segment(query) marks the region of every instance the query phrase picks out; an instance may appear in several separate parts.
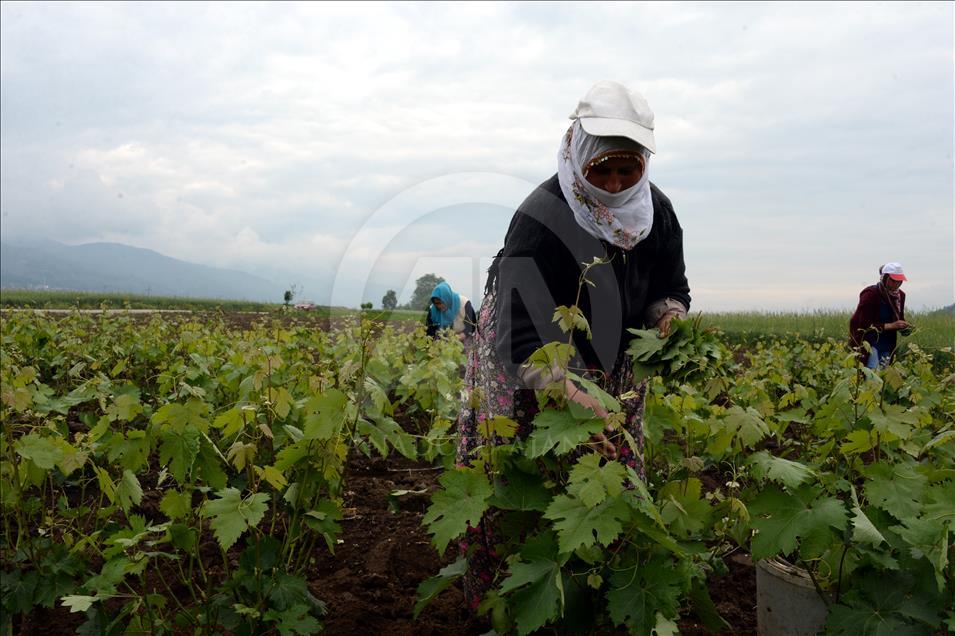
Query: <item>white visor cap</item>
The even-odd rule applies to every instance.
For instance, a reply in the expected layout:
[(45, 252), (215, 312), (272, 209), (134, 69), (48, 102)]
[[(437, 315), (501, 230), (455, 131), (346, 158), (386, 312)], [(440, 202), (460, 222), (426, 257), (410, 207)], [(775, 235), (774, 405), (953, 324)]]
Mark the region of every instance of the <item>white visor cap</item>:
[(579, 120), (585, 132), (591, 135), (601, 137), (616, 136), (628, 138), (645, 147), (652, 153), (656, 152), (654, 137), (654, 115), (645, 98), (638, 93), (617, 82), (611, 81), (600, 81), (593, 86), (583, 98), (570, 118)]

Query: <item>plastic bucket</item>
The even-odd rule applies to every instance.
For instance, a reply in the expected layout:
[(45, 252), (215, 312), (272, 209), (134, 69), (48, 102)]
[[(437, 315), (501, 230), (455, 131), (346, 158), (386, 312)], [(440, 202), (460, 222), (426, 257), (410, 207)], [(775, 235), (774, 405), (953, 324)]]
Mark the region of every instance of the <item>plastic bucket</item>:
[(827, 616), (827, 606), (820, 597), (806, 571), (779, 559), (771, 559), (757, 562), (757, 623), (759, 636), (814, 636), (824, 630)]

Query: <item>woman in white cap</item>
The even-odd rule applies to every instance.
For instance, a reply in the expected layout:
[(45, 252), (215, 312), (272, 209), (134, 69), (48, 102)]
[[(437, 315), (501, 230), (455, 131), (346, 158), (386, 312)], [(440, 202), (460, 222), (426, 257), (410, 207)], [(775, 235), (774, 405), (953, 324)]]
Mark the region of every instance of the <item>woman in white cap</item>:
[[(852, 346), (860, 350), (860, 358), (869, 369), (888, 364), (897, 346), (897, 335), (899, 331), (909, 329), (911, 325), (904, 318), (905, 294), (900, 288), (903, 281), (907, 280), (901, 264), (897, 262), (890, 262), (879, 268), (880, 279), (878, 283), (865, 288), (861, 291), (858, 305), (850, 320), (850, 341)], [(870, 349), (867, 353), (861, 343), (868, 342)]]
[[(593, 410), (600, 417), (608, 415), (597, 401), (567, 376), (559, 364), (545, 370), (528, 364), (531, 354), (549, 342), (567, 342), (568, 337), (552, 321), (557, 306), (579, 306), (593, 333), (574, 331), (573, 342), (577, 353), (569, 368), (594, 380), (615, 397), (632, 390), (631, 398), (621, 402), (627, 416), (624, 425), (637, 447), (631, 448), (621, 431), (610, 428), (593, 438), (593, 449), (612, 459), (626, 464), (643, 476), (643, 412), (646, 382), (634, 385), (631, 365), (625, 361), (630, 328), (657, 327), (665, 337), (673, 317), (685, 317), (691, 303), (683, 256), (682, 231), (669, 199), (649, 180), (650, 156), (655, 152), (654, 117), (644, 97), (617, 82), (602, 81), (593, 86), (570, 117), (573, 121), (559, 145), (556, 174), (535, 189), (514, 214), (501, 249), (491, 266), (466, 375), (466, 399), (458, 421), (458, 464), (470, 465), (476, 448), (494, 442), (482, 437), (477, 423), (501, 415), (518, 422), (517, 436), (529, 435), (538, 406), (534, 389), (562, 386), (567, 398)], [(491, 584), (494, 565), (493, 519), (487, 519), (471, 531), (462, 546), (469, 552), (469, 570), (465, 580), (465, 596), (474, 609)], [(582, 263), (591, 263), (597, 257), (610, 262), (592, 268), (586, 276), (593, 284), (581, 284)]]

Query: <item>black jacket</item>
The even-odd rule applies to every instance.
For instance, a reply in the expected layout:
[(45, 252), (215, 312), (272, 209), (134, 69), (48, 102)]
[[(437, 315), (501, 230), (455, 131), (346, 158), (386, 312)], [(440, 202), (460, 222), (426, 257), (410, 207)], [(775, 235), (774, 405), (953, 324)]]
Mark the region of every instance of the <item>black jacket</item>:
[[(627, 328), (645, 328), (646, 309), (654, 302), (667, 298), (678, 300), (689, 310), (690, 298), (684, 263), (681, 228), (668, 198), (651, 183), (654, 218), (651, 233), (631, 250), (625, 250), (593, 237), (578, 225), (561, 191), (556, 174), (536, 189), (522, 204), (513, 217), (502, 249), (490, 270), (489, 285), (495, 285), (498, 301), (496, 351), (508, 371), (515, 375), (520, 365), (542, 344), (567, 338), (552, 320), (556, 306), (578, 304), (594, 332), (591, 342), (578, 331), (573, 342), (586, 365), (612, 371), (619, 354), (626, 349), (630, 338)], [(590, 263), (596, 257), (609, 258), (612, 262), (591, 269), (588, 276), (597, 286), (585, 285), (577, 302), (578, 285), (583, 263)]]

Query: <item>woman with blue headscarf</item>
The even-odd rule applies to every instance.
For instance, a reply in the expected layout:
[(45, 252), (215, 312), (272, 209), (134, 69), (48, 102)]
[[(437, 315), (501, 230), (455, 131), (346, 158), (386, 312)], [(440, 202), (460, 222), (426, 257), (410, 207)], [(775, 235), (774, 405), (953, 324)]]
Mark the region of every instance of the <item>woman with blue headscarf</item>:
[(426, 319), (427, 334), (432, 337), (437, 337), (441, 331), (449, 329), (460, 339), (464, 341), (474, 333), (477, 322), (476, 315), (470, 301), (464, 296), (454, 292), (448, 282), (441, 282), (433, 290), (431, 296), (431, 302)]

